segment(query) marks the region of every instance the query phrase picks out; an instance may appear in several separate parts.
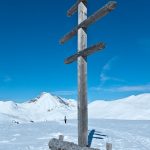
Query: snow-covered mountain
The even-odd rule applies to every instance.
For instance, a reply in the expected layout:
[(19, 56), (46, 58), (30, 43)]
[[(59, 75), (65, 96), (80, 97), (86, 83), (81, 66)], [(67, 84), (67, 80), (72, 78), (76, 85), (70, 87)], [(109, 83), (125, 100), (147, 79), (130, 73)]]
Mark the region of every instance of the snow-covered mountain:
[(95, 101), (90, 104), (89, 105), (89, 117), (92, 118), (110, 119), (135, 120), (150, 120), (150, 94), (140, 94), (142, 95), (133, 96), (135, 95), (126, 98), (112, 101)]
[(68, 116), (70, 118), (74, 118), (74, 117), (76, 114), (76, 102), (75, 102), (72, 100), (65, 100), (59, 97), (52, 95), (53, 94), (43, 92), (40, 96), (30, 101), (23, 103), (15, 103), (11, 101), (7, 101), (7, 102), (0, 101), (0, 119), (1, 121), (4, 117), (6, 121), (9, 117), (10, 118), (15, 121), (32, 121), (30, 122), (37, 121), (58, 120), (65, 118), (64, 117), (64, 116)]
[[(42, 93), (40, 96), (30, 101), (23, 103), (15, 103), (11, 101), (3, 102), (5, 101), (0, 101), (0, 122), (3, 121), (17, 121), (28, 122), (56, 120), (62, 120), (66, 115), (68, 119), (75, 119), (77, 116), (77, 102), (74, 100), (69, 100), (55, 96), (49, 93)], [(93, 102), (89, 104), (88, 109), (89, 107), (89, 118), (104, 119), (111, 119), (142, 120), (150, 120), (150, 94), (140, 94), (142, 95), (132, 96), (126, 98), (113, 101), (108, 101), (98, 100)]]

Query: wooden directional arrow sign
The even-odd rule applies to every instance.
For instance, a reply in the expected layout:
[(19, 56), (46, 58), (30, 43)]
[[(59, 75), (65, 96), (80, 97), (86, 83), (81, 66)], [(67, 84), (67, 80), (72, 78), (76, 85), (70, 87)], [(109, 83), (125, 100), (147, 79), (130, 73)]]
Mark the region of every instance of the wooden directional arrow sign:
[(67, 58), (64, 62), (65, 64), (69, 64), (77, 60), (77, 58), (81, 56), (85, 57), (97, 51), (101, 50), (105, 48), (105, 44), (103, 43), (99, 43), (95, 45), (85, 49), (81, 51), (80, 51), (77, 53)]
[(63, 37), (60, 41), (61, 44), (63, 44), (70, 39), (75, 35), (77, 34), (78, 30), (78, 29), (86, 27), (84, 28), (86, 28), (90, 25), (103, 17), (116, 8), (117, 3), (115, 1), (111, 1), (109, 2), (103, 7), (96, 12), (92, 15), (82, 22), (70, 32)]

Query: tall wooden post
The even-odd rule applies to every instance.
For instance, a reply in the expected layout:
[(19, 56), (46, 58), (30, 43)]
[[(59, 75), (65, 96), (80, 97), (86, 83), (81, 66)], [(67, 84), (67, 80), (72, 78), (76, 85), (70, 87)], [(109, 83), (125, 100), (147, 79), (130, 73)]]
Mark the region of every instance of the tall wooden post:
[[(88, 131), (88, 118), (87, 101), (87, 58), (83, 56), (80, 56), (78, 59), (78, 142), (79, 146), (85, 146), (89, 143), (87, 143)], [(81, 51), (87, 48), (87, 37), (86, 28), (80, 28), (78, 31), (78, 51)], [(87, 19), (87, 0), (80, 2), (78, 6), (78, 24), (79, 24), (85, 20)]]
[(69, 57), (65, 60), (65, 64), (69, 64), (77, 60), (78, 66), (78, 142), (79, 146), (83, 147), (88, 145), (88, 110), (87, 105), (88, 107), (87, 100), (87, 56), (88, 56), (99, 50), (101, 50), (106, 47), (105, 46), (104, 42), (103, 44), (102, 42), (87, 48), (87, 33), (86, 31), (88, 27), (89, 26), (105, 16), (115, 9), (117, 4), (115, 1), (111, 1), (107, 3), (104, 7), (101, 8), (92, 15), (87, 18), (87, 1), (89, 0), (77, 0), (75, 4), (68, 10), (68, 16), (72, 16), (78, 9), (78, 26), (75, 27), (60, 40), (60, 43), (63, 44), (66, 42), (78, 33), (78, 52), (75, 54)]

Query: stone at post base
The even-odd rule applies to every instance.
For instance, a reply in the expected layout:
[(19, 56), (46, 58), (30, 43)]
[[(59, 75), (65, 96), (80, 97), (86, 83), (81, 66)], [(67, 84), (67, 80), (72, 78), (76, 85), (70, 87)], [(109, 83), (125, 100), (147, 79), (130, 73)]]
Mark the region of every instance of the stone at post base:
[(49, 144), (49, 149), (52, 150), (101, 150), (99, 149), (92, 148), (86, 147), (81, 147), (76, 144), (75, 144), (71, 142), (64, 141), (54, 138), (50, 140), (48, 146)]

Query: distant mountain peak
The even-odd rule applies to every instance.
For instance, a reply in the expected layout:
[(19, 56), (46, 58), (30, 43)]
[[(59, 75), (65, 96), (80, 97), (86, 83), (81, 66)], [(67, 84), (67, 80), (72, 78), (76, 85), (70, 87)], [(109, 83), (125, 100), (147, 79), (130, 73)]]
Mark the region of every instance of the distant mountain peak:
[(36, 102), (41, 101), (45, 99), (50, 100), (52, 97), (53, 99), (53, 95), (47, 92), (42, 92), (41, 94), (34, 99), (30, 100), (29, 103), (38, 103)]
[[(30, 120), (34, 121), (58, 120), (63, 119), (65, 115), (66, 117), (70, 119), (75, 119), (77, 116), (77, 102), (74, 100), (68, 99), (70, 100), (60, 97), (56, 96), (46, 92), (42, 92), (38, 97), (28, 102), (22, 103), (17, 103), (10, 101), (5, 102), (1, 101), (0, 102), (0, 116), (5, 118), (0, 118), (0, 120), (7, 120), (5, 119), (6, 117), (10, 121), (14, 120), (25, 121), (30, 122)], [(146, 94), (134, 95), (125, 98), (112, 101), (102, 101), (100, 100), (94, 101), (88, 105), (89, 117), (89, 118), (104, 119), (117, 119), (138, 120), (150, 120), (150, 93), (144, 93)]]
[(54, 96), (50, 93), (46, 92), (42, 92), (40, 95), (40, 96), (37, 97), (38, 99), (44, 97), (49, 97)]

